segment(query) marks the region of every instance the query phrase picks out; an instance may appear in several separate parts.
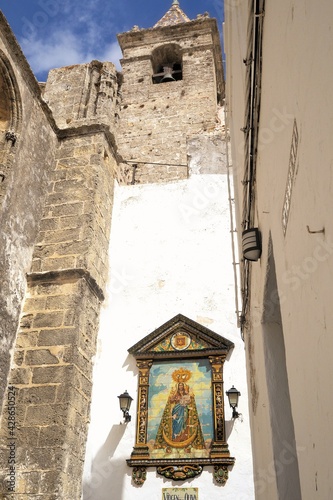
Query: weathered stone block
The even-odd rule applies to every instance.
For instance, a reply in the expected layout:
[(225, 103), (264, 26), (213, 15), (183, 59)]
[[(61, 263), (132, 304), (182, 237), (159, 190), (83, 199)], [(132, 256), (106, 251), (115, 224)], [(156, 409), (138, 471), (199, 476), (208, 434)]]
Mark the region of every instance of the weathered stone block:
[(61, 328), (63, 329), (47, 330), (41, 330), (38, 337), (38, 346), (68, 345), (77, 344), (78, 332), (75, 328)]
[(84, 201), (92, 195), (92, 194), (88, 188), (84, 186), (79, 187), (81, 188), (75, 190), (75, 194), (71, 191), (52, 193), (48, 196), (46, 203), (46, 214), (48, 213), (49, 207), (60, 205), (62, 205), (65, 203), (72, 203), (74, 198), (77, 201)]
[(51, 497), (46, 493), (53, 493), (53, 498), (59, 500), (60, 496), (61, 484), (64, 479), (64, 477), (69, 478), (64, 474), (63, 474), (58, 470), (51, 470), (49, 471), (44, 471), (39, 474), (39, 493), (44, 494), (40, 498), (51, 500)]
[(68, 425), (70, 429), (72, 429), (79, 435), (81, 434), (86, 435), (87, 431), (87, 425), (89, 421), (89, 416), (83, 416), (73, 407), (70, 408), (69, 416)]
[[(80, 391), (88, 398), (90, 398), (91, 394), (91, 390), (92, 384), (90, 377), (88, 380), (87, 376), (83, 375), (78, 369), (74, 369), (74, 386)], [(89, 373), (88, 376), (91, 376), (91, 373)]]
[[(57, 403), (58, 404), (48, 404), (28, 405), (25, 418), (25, 423), (29, 426), (51, 426), (49, 425), (65, 426), (67, 421), (68, 415), (68, 403), (61, 404)], [(50, 447), (52, 450), (52, 445)]]
[(30, 473), (25, 473), (19, 474), (18, 481), (19, 485), (23, 484), (23, 492), (29, 494), (37, 494), (39, 491), (39, 472), (28, 472)]
[(53, 403), (56, 397), (57, 385), (48, 385), (46, 386), (37, 386), (25, 388), (20, 389), (19, 397), (21, 402), (27, 404), (49, 403)]
[(46, 302), (46, 309), (51, 310), (67, 309), (71, 309), (75, 307), (79, 304), (80, 304), (80, 299), (81, 298), (76, 295), (70, 294), (71, 295), (64, 294), (63, 295), (59, 295), (51, 296), (47, 297)]
[(39, 259), (34, 259), (31, 266), (30, 271), (31, 272), (35, 273), (43, 271), (42, 270), (42, 261)]
[(38, 331), (32, 331), (26, 332), (22, 331), (24, 332), (19, 332), (18, 337), (17, 335), (16, 347), (19, 348), (33, 347), (37, 345), (38, 333)]
[(62, 229), (68, 229), (72, 228), (81, 227), (86, 223), (88, 223), (92, 220), (92, 216), (86, 215), (82, 216), (64, 216), (60, 218), (59, 219), (59, 228)]
[[(26, 409), (26, 405), (22, 403), (17, 399), (16, 400), (14, 410), (14, 415), (13, 415), (12, 411), (10, 415), (9, 415), (5, 406), (4, 417), (4, 423), (7, 424), (3, 427), (1, 429), (2, 436), (4, 436), (11, 437), (8, 433), (7, 423), (10, 421), (9, 418), (14, 416), (15, 420), (16, 426), (16, 428), (18, 428), (23, 424), (25, 417)], [(0, 462), (5, 458), (0, 456)], [(19, 438), (19, 433), (16, 433), (16, 437)], [(19, 388), (17, 387), (16, 388), (18, 393)], [(19, 451), (17, 448), (16, 452), (18, 453)]]
[(25, 448), (32, 447), (36, 446), (38, 439), (40, 431), (40, 427), (35, 427), (33, 426), (29, 427), (23, 426), (23, 421), (20, 426), (20, 427), (18, 435), (19, 441), (18, 440), (19, 446), (20, 448), (24, 446)]
[(39, 244), (35, 246), (33, 263), (34, 261), (35, 263), (37, 259), (41, 265), (42, 263), (42, 259), (44, 259), (47, 257), (54, 256), (55, 252), (55, 246), (53, 245), (47, 245)]
[[(73, 407), (78, 413), (80, 415), (87, 421), (89, 420), (90, 412), (90, 401), (87, 396), (85, 396), (81, 393), (77, 391), (74, 391), (73, 396), (71, 400), (71, 404)], [(82, 445), (84, 444), (83, 442)]]
[(62, 383), (69, 383), (69, 381), (73, 375), (73, 367), (69, 365), (61, 365), (63, 366), (47, 367), (38, 367), (32, 368), (32, 383), (35, 384)]
[(42, 365), (59, 364), (62, 360), (62, 356), (63, 352), (62, 348), (57, 347), (49, 350), (45, 349), (40, 349), (30, 350), (26, 351), (25, 358), (25, 365)]
[(84, 211), (84, 202), (80, 201), (72, 202), (72, 200), (67, 203), (63, 203), (57, 206), (49, 206), (49, 210), (51, 215), (55, 217), (67, 216), (72, 215), (80, 215), (85, 212)]
[(84, 177), (82, 172), (81, 174), (81, 178), (76, 178), (72, 180), (64, 179), (54, 183), (54, 191), (55, 193), (59, 192), (63, 193), (65, 192), (67, 193), (72, 192), (74, 196), (76, 195), (77, 191), (83, 187), (87, 184), (87, 177), (90, 178), (86, 175)]
[[(53, 271), (67, 269), (71, 269), (76, 267), (76, 258), (73, 256), (64, 256), (66, 257), (49, 258), (45, 258), (42, 263), (41, 270), (45, 272), (46, 271)], [(34, 267), (32, 270), (35, 271)]]
[(96, 152), (95, 147), (94, 145), (82, 145), (74, 148), (74, 154), (71, 156), (75, 157), (86, 156)]
[(72, 309), (65, 312), (64, 316), (64, 320), (63, 325), (66, 326), (74, 326), (76, 319), (77, 313), (78, 312)]
[(75, 391), (74, 383), (72, 379), (71, 379), (66, 382), (66, 384), (62, 383), (57, 385), (56, 400), (56, 402), (64, 402), (68, 403), (72, 400), (73, 396), (73, 392)]
[(83, 241), (69, 241), (64, 243), (60, 243), (56, 245), (55, 246), (55, 250), (60, 256), (65, 255), (79, 255), (86, 254), (91, 245), (91, 241), (87, 239)]
[(50, 231), (48, 231), (44, 233), (40, 233), (40, 237), (43, 238), (39, 241), (50, 243), (54, 243), (70, 241), (80, 239), (81, 229), (82, 228), (72, 228), (70, 229), (65, 229)]
[(25, 450), (25, 456), (24, 463), (27, 468), (38, 469), (39, 471), (56, 469), (61, 467), (63, 459), (63, 452), (59, 449), (32, 448)]
[(68, 147), (62, 146), (57, 151), (55, 155), (55, 159), (57, 159), (61, 160), (65, 158), (69, 158), (74, 157), (74, 146), (66, 146)]
[(32, 373), (30, 368), (13, 368), (11, 372), (10, 380), (11, 384), (17, 385), (28, 384), (31, 382)]
[(24, 310), (27, 311), (35, 311), (44, 310), (46, 301), (44, 297), (33, 297), (29, 298), (29, 297), (25, 299)]
[(21, 366), (23, 362), (24, 356), (24, 351), (22, 350), (16, 350), (14, 354), (14, 364), (17, 366)]
[(66, 425), (47, 425), (49, 426), (41, 427), (38, 442), (38, 448), (48, 447), (52, 448), (63, 447), (66, 441), (66, 434), (67, 430)]
[(32, 314), (24, 314), (21, 319), (20, 326), (23, 329), (29, 329), (31, 328), (34, 317), (34, 315)]
[(65, 277), (63, 281), (60, 274), (59, 278), (59, 282), (53, 281), (55, 282), (37, 282), (31, 287), (30, 292), (36, 295), (44, 296), (63, 295), (69, 295), (75, 293), (77, 289), (77, 281), (73, 282), (69, 280), (66, 281)]
[(50, 312), (41, 313), (37, 313), (34, 318), (33, 321), (33, 327), (36, 328), (44, 327), (48, 327), (52, 328), (61, 326), (63, 322), (63, 312), (61, 311), (57, 312), (49, 311)]
[(52, 173), (52, 178), (53, 182), (51, 183), (50, 184), (50, 188), (52, 187), (53, 188), (48, 190), (49, 193), (55, 190), (54, 188), (57, 181), (63, 181), (67, 179), (67, 171), (63, 169), (60, 170), (57, 170), (53, 172)]
[(86, 157), (78, 158), (70, 157), (68, 158), (62, 158), (57, 162), (56, 167), (57, 170), (62, 169), (66, 169), (66, 170), (75, 168), (80, 167), (80, 169), (85, 166), (89, 164), (89, 158), (84, 158)]

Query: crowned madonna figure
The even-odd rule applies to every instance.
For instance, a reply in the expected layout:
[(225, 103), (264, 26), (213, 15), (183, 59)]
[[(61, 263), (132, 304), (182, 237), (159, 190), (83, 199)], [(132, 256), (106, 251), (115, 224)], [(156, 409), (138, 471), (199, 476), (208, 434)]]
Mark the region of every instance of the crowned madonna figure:
[(191, 371), (181, 368), (172, 372), (172, 378), (175, 383), (171, 388), (168, 398), (161, 420), (156, 437), (154, 447), (158, 449), (164, 448), (167, 454), (171, 454), (174, 449), (179, 450), (183, 450), (186, 454), (190, 454), (195, 450), (204, 450), (206, 449), (193, 391), (187, 383), (191, 376)]

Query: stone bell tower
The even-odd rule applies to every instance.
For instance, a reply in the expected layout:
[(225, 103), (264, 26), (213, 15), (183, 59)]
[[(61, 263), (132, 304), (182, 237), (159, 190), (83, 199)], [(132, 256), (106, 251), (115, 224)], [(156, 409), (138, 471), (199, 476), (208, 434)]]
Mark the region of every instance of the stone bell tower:
[(191, 21), (181, 9), (178, 0), (174, 0), (172, 6), (154, 27), (149, 29), (139, 29), (136, 25), (131, 31), (117, 35), (123, 53), (122, 66), (123, 70), (122, 97), (118, 135), (119, 152), (128, 163), (133, 166), (133, 183), (160, 182), (188, 178), (188, 142), (201, 132), (212, 130), (216, 127), (216, 107), (224, 95), (221, 51), (216, 20), (202, 14), (195, 20)]

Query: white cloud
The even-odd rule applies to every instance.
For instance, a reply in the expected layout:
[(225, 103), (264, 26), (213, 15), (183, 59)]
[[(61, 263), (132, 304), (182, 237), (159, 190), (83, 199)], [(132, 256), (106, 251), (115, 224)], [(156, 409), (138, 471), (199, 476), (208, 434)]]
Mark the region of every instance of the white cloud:
[(75, 34), (71, 32), (55, 31), (45, 40), (36, 38), (24, 39), (21, 44), (24, 52), (33, 70), (37, 75), (41, 73), (49, 71), (50, 69), (64, 66), (89, 62), (94, 59), (102, 61), (110, 61), (114, 63), (119, 71), (120, 67), (119, 60), (121, 57), (121, 51), (117, 42), (112, 42), (106, 45), (100, 43), (94, 44), (90, 43), (86, 43), (86, 37), (81, 34)]
[(123, 56), (115, 36), (117, 29), (112, 21), (114, 17), (111, 6), (102, 0), (90, 0), (83, 10), (81, 1), (75, 0), (71, 3), (67, 0), (57, 0), (61, 3), (62, 11), (66, 10), (66, 16), (53, 15), (42, 10), (34, 12), (29, 19), (24, 18), (24, 30), (22, 30), (23, 37), (20, 41), (23, 50), (35, 74), (44, 78), (45, 74), (51, 69), (64, 66), (89, 62), (94, 59), (113, 62), (120, 71), (119, 59)]
[(50, 68), (63, 66), (71, 64), (75, 64), (83, 62), (84, 58), (79, 42), (72, 33), (60, 33), (54, 32), (50, 38), (46, 41), (42, 39), (30, 38), (32, 39), (24, 39), (21, 44), (24, 52), (34, 72), (39, 73), (49, 70)]
[(110, 61), (114, 63), (118, 70), (121, 70), (120, 62), (119, 61), (122, 57), (122, 53), (119, 45), (118, 42), (113, 42), (105, 47), (103, 53), (102, 53), (98, 56), (95, 58), (101, 61)]

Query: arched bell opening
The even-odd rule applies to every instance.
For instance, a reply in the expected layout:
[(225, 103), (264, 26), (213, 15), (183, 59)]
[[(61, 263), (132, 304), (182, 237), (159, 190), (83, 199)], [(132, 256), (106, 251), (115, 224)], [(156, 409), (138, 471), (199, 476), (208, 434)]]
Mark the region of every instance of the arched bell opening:
[(167, 44), (154, 49), (152, 56), (152, 67), (153, 71), (152, 80), (154, 84), (164, 83), (182, 80), (183, 76), (182, 67), (182, 54), (180, 46), (176, 44)]

